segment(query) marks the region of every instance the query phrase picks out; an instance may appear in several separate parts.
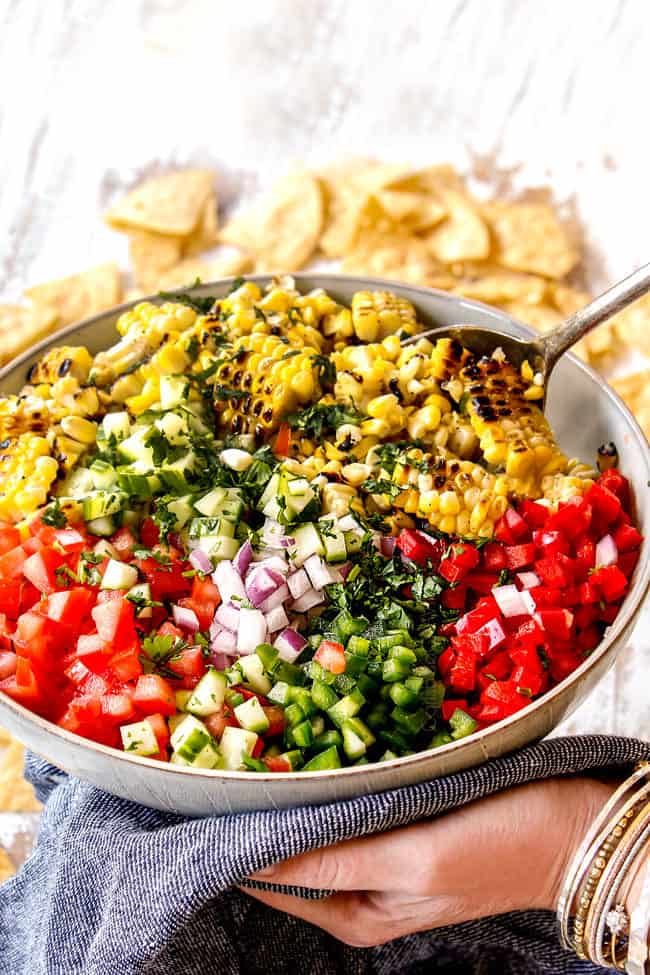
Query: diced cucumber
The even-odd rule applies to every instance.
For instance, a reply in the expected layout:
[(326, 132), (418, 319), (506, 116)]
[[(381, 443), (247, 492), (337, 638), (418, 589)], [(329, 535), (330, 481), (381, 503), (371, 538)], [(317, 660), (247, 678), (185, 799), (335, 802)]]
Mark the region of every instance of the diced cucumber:
[[(192, 698), (193, 691), (187, 690), (180, 690), (175, 692), (175, 699), (177, 710), (184, 712), (186, 709), (187, 702)], [(170, 733), (174, 731), (176, 725), (183, 717), (183, 715), (174, 715), (169, 720)], [(174, 725), (172, 728), (172, 721), (176, 720)]]
[(310, 722), (314, 738), (324, 733), (325, 731), (325, 721), (322, 715), (316, 715), (310, 719)]
[(223, 706), (227, 684), (227, 678), (223, 673), (217, 672), (214, 668), (210, 668), (198, 683), (186, 705), (187, 711), (200, 717), (204, 717), (219, 711)]
[(454, 740), (451, 735), (445, 732), (437, 732), (431, 740), (429, 744), (429, 748), (437, 748), (450, 743)]
[(237, 664), (243, 675), (245, 681), (255, 692), (263, 695), (267, 695), (271, 689), (272, 685), (270, 679), (265, 675), (263, 664), (259, 656), (254, 653), (242, 656), (238, 659)]
[(83, 512), (84, 520), (90, 521), (112, 515), (120, 511), (127, 506), (128, 500), (128, 496), (122, 491), (118, 490), (108, 491), (98, 490), (92, 492), (86, 496), (83, 502)]
[(311, 696), (316, 706), (323, 711), (327, 711), (337, 703), (339, 699), (335, 691), (327, 684), (319, 680), (314, 680), (311, 690)]
[(283, 681), (279, 681), (273, 685), (267, 695), (268, 699), (278, 704), (285, 705), (289, 702), (289, 691), (290, 685)]
[(376, 737), (367, 725), (359, 717), (353, 717), (346, 720), (343, 727), (343, 732), (345, 735), (345, 727), (349, 729), (363, 741), (367, 748), (376, 742)]
[(334, 769), (341, 767), (341, 761), (337, 747), (333, 745), (325, 750), (321, 751), (308, 762), (303, 767), (302, 771), (322, 771)]
[(262, 663), (265, 672), (272, 672), (277, 662), (279, 655), (278, 649), (269, 644), (262, 644), (257, 648), (256, 652)]
[(193, 715), (187, 714), (174, 730), (171, 736), (171, 744), (174, 752), (191, 763), (207, 744), (214, 743), (212, 737), (203, 723)]
[(183, 404), (187, 399), (187, 393), (188, 383), (184, 376), (161, 376), (160, 381), (160, 402), (162, 409), (168, 410)]
[(239, 550), (240, 546), (239, 540), (226, 536), (209, 535), (203, 537), (198, 540), (198, 547), (210, 558), (215, 561), (232, 560)]
[(171, 463), (164, 463), (157, 471), (157, 472), (166, 486), (173, 492), (179, 494), (187, 494), (190, 488), (190, 482), (197, 463), (197, 457), (193, 450), (189, 450), (175, 461)]
[(455, 740), (465, 737), (473, 733), (477, 727), (477, 721), (460, 708), (456, 708), (449, 719), (449, 723), (452, 729), (451, 736)]
[(150, 469), (154, 468), (153, 452), (152, 448), (147, 445), (146, 440), (150, 433), (151, 427), (147, 426), (139, 429), (124, 440), (119, 443), (117, 449), (119, 453), (126, 461), (131, 462), (142, 461)]
[(136, 585), (138, 578), (138, 571), (136, 567), (114, 559), (109, 559), (106, 569), (102, 578), (101, 589), (106, 590), (127, 590)]
[(195, 502), (195, 508), (201, 514), (207, 517), (221, 517), (236, 523), (242, 516), (244, 509), (244, 503), (242, 495), (238, 488), (217, 488)]
[(303, 477), (286, 478), (286, 486), (289, 496), (296, 497), (308, 495), (313, 498), (314, 493), (307, 479)]
[(256, 697), (251, 697), (243, 703), (234, 708), (234, 714), (240, 726), (246, 730), (255, 732), (259, 734), (265, 733), (270, 728), (270, 722), (261, 705)]
[(357, 532), (349, 531), (343, 533), (345, 542), (345, 544), (348, 555), (358, 552), (362, 548), (363, 534), (358, 534)]
[(350, 726), (349, 722), (345, 721), (342, 727), (343, 743), (343, 748), (346, 755), (349, 759), (353, 761), (365, 755), (367, 747), (363, 740), (356, 733)]
[(322, 539), (315, 525), (310, 521), (295, 528), (292, 532), (295, 545), (293, 564), (299, 568), (311, 555), (323, 556), (325, 551)]
[(122, 465), (117, 468), (117, 480), (120, 489), (130, 497), (148, 499), (158, 492), (161, 487), (161, 481), (157, 474), (144, 469), (145, 465), (140, 465), (140, 461), (130, 465)]
[(343, 562), (347, 557), (347, 549), (344, 534), (337, 527), (333, 519), (329, 518), (322, 518), (317, 522), (325, 552), (325, 558), (327, 562), (332, 563)]
[(361, 709), (366, 700), (359, 690), (356, 688), (338, 701), (333, 706), (328, 709), (327, 713), (333, 723), (342, 728), (345, 721), (350, 718), (355, 716)]
[(212, 769), (224, 767), (224, 762), (218, 747), (214, 741), (209, 741), (203, 747), (189, 763), (193, 768)]
[(107, 414), (103, 419), (100, 426), (106, 439), (114, 438), (117, 440), (123, 440), (129, 437), (131, 430), (131, 425), (129, 416), (126, 410)]
[(360, 635), (369, 625), (369, 620), (362, 616), (356, 617), (346, 610), (343, 610), (335, 616), (334, 625), (341, 642), (346, 643), (349, 637), (353, 635)]
[(176, 753), (172, 753), (170, 760), (170, 764), (182, 766), (187, 767), (191, 765), (191, 763), (180, 756)]
[(93, 547), (93, 553), (102, 557), (107, 557), (113, 559), (120, 560), (119, 554), (113, 545), (102, 537)]
[(97, 458), (92, 463), (89, 468), (95, 489), (108, 490), (114, 486), (117, 480), (117, 474), (112, 465), (107, 462)]
[(56, 493), (61, 497), (67, 497), (81, 500), (90, 492), (94, 490), (96, 486), (91, 471), (83, 468), (72, 470), (65, 479), (59, 486)]
[[(187, 495), (170, 501), (166, 504), (167, 509), (176, 517), (176, 529), (178, 530), (184, 527), (192, 517), (194, 512), (191, 495)], [(161, 502), (157, 503), (160, 507)]]
[(86, 523), (86, 527), (89, 533), (96, 536), (108, 537), (114, 534), (118, 526), (116, 519), (110, 516), (92, 519)]
[(224, 761), (224, 765), (227, 770), (241, 770), (245, 769), (243, 757), (252, 755), (258, 740), (258, 735), (254, 732), (241, 728), (226, 726), (223, 733), (220, 744), (221, 753)]
[(199, 518), (193, 518), (189, 527), (189, 537), (193, 539), (205, 536), (223, 536), (234, 538), (235, 532), (235, 522), (229, 521), (222, 517), (201, 517)]
[(160, 749), (151, 724), (146, 720), (124, 725), (120, 728), (120, 732), (124, 751), (137, 755), (146, 756), (158, 753)]
[(298, 748), (309, 748), (313, 742), (314, 738), (313, 728), (309, 719), (305, 719), (287, 730), (287, 739)]
[(263, 510), (267, 503), (273, 499), (275, 500), (279, 492), (280, 484), (280, 476), (278, 473), (274, 473), (268, 482), (266, 487), (257, 504), (258, 510)]
[(177, 413), (171, 412), (167, 412), (154, 421), (154, 425), (169, 443), (175, 446), (187, 444), (190, 432), (189, 425), (187, 418)]

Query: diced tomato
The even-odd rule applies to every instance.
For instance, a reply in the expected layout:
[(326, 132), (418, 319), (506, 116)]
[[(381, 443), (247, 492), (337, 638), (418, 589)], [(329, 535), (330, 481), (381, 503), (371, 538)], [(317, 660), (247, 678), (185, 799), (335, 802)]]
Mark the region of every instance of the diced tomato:
[(256, 742), (253, 748), (251, 755), (254, 758), (259, 758), (262, 754), (264, 750), (265, 746), (265, 742), (264, 738), (260, 736)]
[(209, 732), (216, 740), (220, 740), (226, 726), (239, 727), (237, 720), (228, 709), (223, 708), (218, 712), (208, 716), (203, 720)]
[(99, 636), (108, 643), (114, 644), (115, 649), (119, 649), (121, 644), (130, 640), (135, 636), (134, 625), (134, 608), (133, 603), (125, 599), (121, 593), (119, 598), (114, 598), (106, 602), (100, 602), (92, 609), (91, 614), (96, 626)]
[(563, 680), (572, 673), (583, 661), (582, 655), (574, 650), (553, 650), (549, 656), (549, 672), (552, 678), (555, 682), (559, 682)]
[(573, 540), (588, 531), (592, 518), (592, 509), (590, 504), (584, 497), (572, 497), (558, 507), (558, 510), (550, 515), (545, 526), (545, 531), (559, 531), (566, 539)]
[(507, 545), (511, 545), (520, 542), (527, 541), (530, 537), (530, 527), (518, 512), (514, 508), (510, 507), (505, 511), (504, 515), (500, 518), (495, 527), (495, 538)]
[(85, 549), (89, 543), (87, 537), (75, 528), (57, 529), (55, 535), (55, 544), (62, 549), (66, 555), (78, 553)]
[(20, 653), (42, 668), (51, 670), (64, 649), (69, 645), (71, 637), (69, 628), (55, 620), (50, 619), (42, 613), (34, 610), (30, 610), (19, 617), (15, 635), (15, 644)]
[(8, 650), (0, 651), (0, 681), (12, 676), (15, 674), (17, 665), (17, 655), (13, 652)]
[[(187, 605), (194, 610), (199, 621), (201, 631), (209, 629), (214, 617), (214, 613), (221, 602), (221, 599), (218, 588), (210, 577), (202, 578), (197, 575), (192, 582), (191, 597), (184, 597), (192, 602)], [(179, 600), (179, 605), (185, 605), (185, 600)]]
[(437, 571), (447, 546), (444, 540), (435, 538), (421, 531), (407, 529), (403, 529), (396, 540), (396, 545), (404, 555), (420, 566), (431, 565), (433, 571)]
[(282, 423), (279, 428), (274, 445), (273, 452), (276, 457), (285, 457), (289, 456), (292, 436), (291, 426), (287, 423)]
[(501, 720), (515, 713), (528, 704), (528, 699), (519, 693), (511, 681), (497, 681), (492, 682), (481, 694), (481, 708), (478, 714), (479, 720), (487, 722), (493, 722)]
[(490, 649), (490, 641), (487, 633), (475, 632), (477, 633), (468, 633), (452, 638), (451, 646), (455, 654), (460, 656), (468, 654), (475, 656), (480, 659), (486, 656)]
[(570, 610), (553, 607), (536, 610), (534, 617), (536, 621), (549, 637), (561, 640), (568, 640), (572, 633), (574, 618), (573, 614)]
[(269, 772), (278, 773), (293, 771), (290, 761), (285, 757), (281, 755), (276, 756), (266, 756), (263, 760)]
[(22, 569), (24, 576), (43, 593), (48, 594), (54, 592), (60, 586), (56, 576), (56, 572), (64, 563), (63, 557), (57, 552), (52, 549), (45, 548), (30, 556), (24, 563)]
[(599, 618), (603, 623), (608, 624), (612, 623), (615, 619), (620, 609), (620, 602), (612, 602), (603, 609), (600, 612)]
[(6, 523), (0, 523), (0, 556), (19, 546), (21, 542), (21, 533), (16, 527)]
[(145, 518), (139, 527), (139, 533), (141, 542), (143, 546), (149, 549), (153, 549), (160, 541), (160, 537), (159, 530), (155, 522), (150, 518)]
[(507, 567), (506, 557), (504, 549), (502, 545), (495, 542), (490, 542), (481, 550), (483, 568), (490, 572), (500, 572)]
[(26, 580), (24, 580), (21, 587), (20, 594), (20, 600), (19, 609), (21, 613), (27, 611), (36, 605), (41, 599), (41, 594), (38, 589)]
[(600, 629), (594, 623), (578, 633), (577, 637), (578, 645), (583, 652), (589, 652), (596, 648), (601, 641), (602, 635)]
[(526, 499), (520, 503), (519, 509), (522, 516), (531, 529), (538, 529), (544, 526), (549, 516), (549, 510), (545, 505)]
[(599, 606), (596, 604), (578, 606), (574, 613), (574, 624), (577, 630), (585, 629), (599, 618)]
[(170, 561), (169, 563), (161, 564), (153, 558), (148, 558), (141, 560), (136, 560), (136, 563), (145, 576), (151, 587), (152, 597), (155, 600), (177, 599), (189, 594), (191, 587), (191, 581), (182, 575), (190, 568), (188, 563), (183, 561)]
[(137, 714), (133, 699), (133, 694), (124, 691), (106, 694), (101, 698), (101, 712), (103, 716), (117, 724), (123, 724), (134, 720)]
[(542, 606), (555, 606), (560, 604), (563, 600), (563, 594), (561, 589), (555, 589), (545, 586), (532, 587), (528, 592), (537, 607)]
[(642, 540), (642, 536), (635, 527), (631, 525), (623, 524), (616, 528), (613, 534), (614, 541), (619, 553), (625, 553), (639, 548)]
[(108, 667), (118, 680), (124, 682), (137, 679), (143, 672), (142, 664), (139, 658), (139, 642), (135, 636), (135, 648), (126, 648), (115, 653), (108, 659)]
[(619, 556), (617, 563), (619, 568), (627, 578), (630, 578), (634, 571), (639, 559), (639, 550), (632, 550), (634, 551), (626, 552)]
[(443, 606), (448, 609), (461, 610), (465, 608), (467, 597), (467, 586), (462, 584), (454, 587), (450, 587), (444, 590), (441, 595), (441, 601)]
[(599, 526), (603, 527), (607, 527), (616, 521), (621, 509), (621, 503), (619, 498), (600, 481), (591, 485), (585, 496), (586, 499), (593, 509), (594, 513), (597, 517)]
[(613, 468), (604, 472), (599, 476), (597, 485), (604, 488), (616, 496), (624, 509), (629, 511), (630, 501), (630, 488), (628, 480), (624, 477), (618, 469)]
[(600, 600), (600, 593), (597, 588), (589, 581), (585, 581), (578, 586), (578, 602), (583, 606), (597, 604)]
[(475, 655), (471, 653), (466, 653), (461, 655), (457, 655), (452, 666), (448, 676), (449, 685), (456, 690), (462, 692), (469, 692), (473, 691), (476, 685), (477, 663), (477, 659)]
[(438, 659), (438, 671), (443, 678), (447, 677), (455, 659), (455, 653), (451, 647), (447, 647), (440, 655)]
[(451, 546), (449, 553), (440, 563), (439, 574), (449, 582), (453, 584), (463, 580), (472, 569), (476, 568), (480, 559), (479, 551), (472, 545), (462, 541)]
[[(465, 579), (466, 586), (475, 592), (484, 595), (489, 595), (494, 587), (498, 584), (499, 579), (499, 575), (494, 573), (476, 572), (471, 572)], [(463, 608), (464, 605), (457, 608)]]
[(204, 674), (206, 669), (203, 652), (200, 646), (191, 646), (175, 652), (166, 663), (167, 668), (179, 677), (183, 688), (192, 689)]
[(569, 555), (569, 544), (566, 538), (558, 531), (551, 531), (544, 529), (533, 532), (533, 539), (535, 546), (539, 549), (543, 550), (543, 557), (550, 557), (558, 554)]
[(320, 644), (313, 658), (326, 670), (335, 674), (344, 674), (346, 666), (345, 650), (343, 644), (328, 640), (323, 640)]
[(115, 549), (120, 560), (129, 562), (132, 559), (137, 543), (135, 538), (130, 529), (126, 527), (122, 527), (111, 537), (110, 542)]
[(576, 575), (585, 578), (590, 569), (594, 568), (595, 564), (595, 555), (596, 547), (594, 541), (587, 535), (583, 535), (575, 541), (574, 545), (576, 566)]
[(32, 519), (29, 525), (30, 534), (37, 538), (46, 546), (52, 546), (56, 537), (56, 529), (52, 526), (45, 524), (42, 519), (42, 515), (39, 515)]
[(170, 741), (170, 733), (166, 718), (163, 713), (148, 714), (146, 719), (152, 728), (161, 752), (166, 750)]
[[(20, 603), (23, 583), (17, 579), (16, 580), (4, 582), (0, 581), (0, 613), (4, 614), (14, 619), (18, 616), (20, 609)], [(40, 598), (40, 592), (37, 597)]]
[(0, 556), (0, 579), (7, 580), (15, 579), (22, 573), (23, 567), (28, 557), (24, 547), (20, 545), (9, 550)]
[(495, 653), (484, 666), (481, 673), (491, 675), (492, 679), (502, 680), (509, 676), (512, 668), (512, 663), (509, 654), (504, 649)]
[(92, 694), (87, 694), (83, 693), (75, 697), (70, 704), (70, 708), (81, 723), (94, 723), (102, 716), (102, 698), (96, 696)]
[(196, 616), (199, 623), (199, 629), (202, 631), (208, 630), (214, 619), (214, 609), (206, 608), (189, 596), (179, 598), (176, 605), (191, 610)]
[(497, 604), (493, 597), (488, 596), (483, 598), (479, 601), (474, 609), (467, 613), (458, 620), (455, 625), (456, 632), (460, 635), (467, 633), (473, 633), (477, 631), (489, 620), (500, 616), (500, 612)]
[(501, 645), (506, 639), (506, 634), (500, 620), (496, 618), (491, 618), (474, 634), (478, 637), (488, 638), (488, 652)]
[(615, 602), (623, 596), (627, 589), (628, 581), (625, 575), (617, 565), (612, 565), (599, 568), (591, 574), (590, 579), (591, 584), (598, 587), (602, 593), (606, 603)]
[(41, 550), (47, 546), (37, 537), (31, 536), (23, 542), (22, 547), (26, 556), (33, 554), (36, 552)]
[(156, 674), (144, 674), (138, 677), (133, 700), (138, 709), (143, 713), (147, 715), (158, 713), (169, 715), (176, 714), (176, 705), (174, 692), (169, 682), (161, 676)]
[(558, 553), (553, 556), (539, 559), (535, 563), (534, 568), (536, 573), (544, 585), (550, 588), (559, 589), (565, 589), (571, 585), (573, 580), (573, 570), (572, 561), (565, 555)]
[(172, 636), (176, 640), (184, 641), (184, 634), (182, 630), (170, 621), (165, 621), (159, 628), (157, 632), (159, 636)]
[(279, 706), (268, 706), (263, 709), (270, 724), (269, 729), (264, 733), (266, 737), (273, 737), (283, 733), (286, 726), (286, 720), (283, 707)]
[(18, 684), (16, 678), (15, 674), (8, 677), (0, 681), (0, 691), (5, 693), (14, 700), (19, 703), (40, 713), (43, 711), (43, 702), (39, 686), (35, 676), (32, 674), (32, 679), (28, 686)]
[(444, 721), (449, 721), (454, 712), (458, 709), (460, 709), (467, 712), (468, 708), (468, 701), (465, 699), (447, 699), (447, 698), (442, 701), (441, 708), (441, 715)]
[(49, 618), (65, 623), (80, 625), (84, 618), (88, 616), (95, 602), (95, 595), (92, 590), (80, 586), (62, 591), (53, 593), (47, 598), (47, 614)]
[(506, 545), (505, 550), (507, 567), (512, 571), (517, 571), (531, 565), (535, 558), (535, 546), (532, 542), (516, 545)]

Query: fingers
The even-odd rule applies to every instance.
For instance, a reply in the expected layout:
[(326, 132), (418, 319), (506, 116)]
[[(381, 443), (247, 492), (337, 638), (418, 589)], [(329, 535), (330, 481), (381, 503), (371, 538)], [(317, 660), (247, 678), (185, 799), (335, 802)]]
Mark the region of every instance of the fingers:
[(415, 894), (426, 894), (431, 880), (431, 855), (429, 849), (435, 824), (423, 823), (392, 832), (344, 842), (335, 846), (313, 851), (280, 863), (254, 876), (254, 879), (323, 890), (348, 891), (408, 891)]

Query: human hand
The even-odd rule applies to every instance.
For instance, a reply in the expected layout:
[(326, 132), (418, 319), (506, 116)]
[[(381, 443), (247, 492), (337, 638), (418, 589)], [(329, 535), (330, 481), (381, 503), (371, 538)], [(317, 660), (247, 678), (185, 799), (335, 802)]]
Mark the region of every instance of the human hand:
[(315, 901), (244, 887), (246, 893), (272, 907), (308, 921), (350, 945), (367, 948), (415, 932), (513, 910), (540, 908), (554, 909), (568, 861), (614, 788), (588, 778), (549, 780), (520, 787), (475, 802), (439, 818), (383, 834), (348, 841), (279, 863), (251, 878), (259, 881), (338, 891), (332, 896)]

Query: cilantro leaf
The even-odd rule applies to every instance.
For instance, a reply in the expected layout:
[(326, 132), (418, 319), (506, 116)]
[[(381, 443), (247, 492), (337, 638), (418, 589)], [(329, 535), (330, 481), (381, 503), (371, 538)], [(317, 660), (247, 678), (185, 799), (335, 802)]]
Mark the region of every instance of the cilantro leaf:
[(61, 529), (67, 526), (67, 518), (60, 505), (58, 498), (45, 508), (41, 516), (42, 522), (49, 526)]

